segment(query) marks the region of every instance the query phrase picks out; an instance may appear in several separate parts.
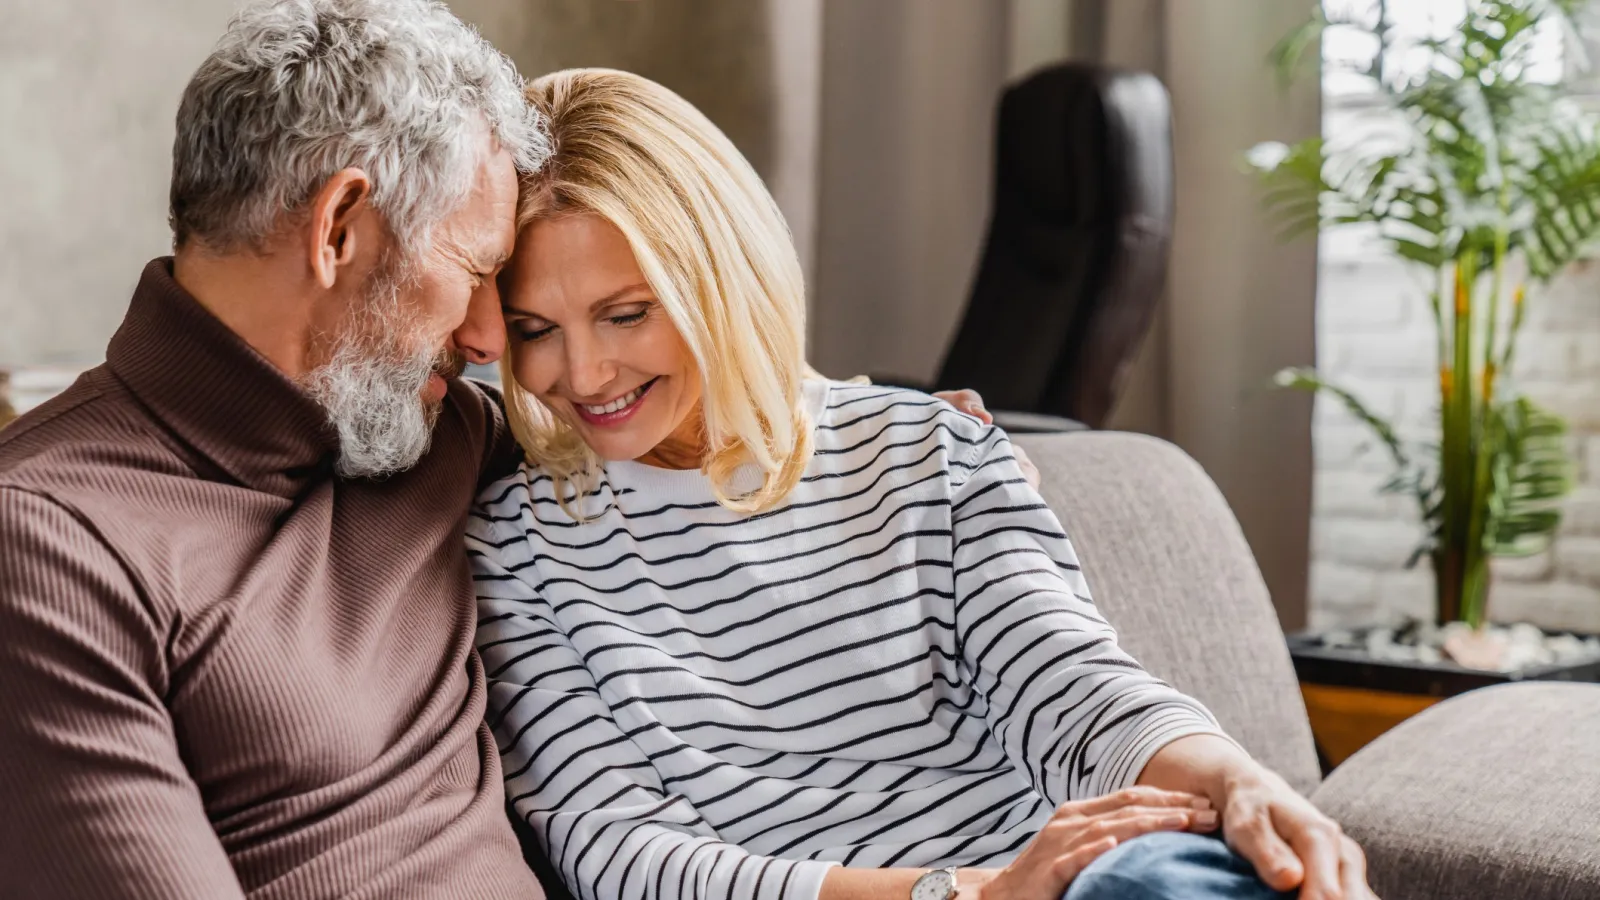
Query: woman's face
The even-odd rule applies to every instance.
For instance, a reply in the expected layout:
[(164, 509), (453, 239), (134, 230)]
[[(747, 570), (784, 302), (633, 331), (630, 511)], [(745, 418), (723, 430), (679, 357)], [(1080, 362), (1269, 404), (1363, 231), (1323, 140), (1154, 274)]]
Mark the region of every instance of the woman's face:
[(610, 222), (595, 214), (577, 213), (533, 222), (518, 234), (515, 251), (503, 277), (503, 303), (515, 380), (572, 428), (604, 460), (630, 460), (646, 455), (669, 437), (699, 430), (695, 411), (701, 397), (701, 384), (694, 358), (647, 283), (624, 236)]

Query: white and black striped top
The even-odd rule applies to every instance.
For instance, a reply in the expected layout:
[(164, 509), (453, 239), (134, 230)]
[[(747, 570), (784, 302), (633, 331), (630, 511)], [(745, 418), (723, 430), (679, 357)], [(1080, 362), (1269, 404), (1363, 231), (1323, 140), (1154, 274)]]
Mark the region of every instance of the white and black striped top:
[(881, 867), (1001, 864), (1017, 854), (1060, 802), (1099, 795), (1130, 784), (1159, 747), (1180, 736), (1218, 731), (1208, 711), (1148, 674), (1124, 652), (1092, 603), (1062, 526), (1022, 476), (1004, 433), (923, 394), (880, 387), (808, 381), (817, 448), (803, 480), (781, 508), (756, 516), (737, 516), (714, 502), (705, 476), (627, 462), (606, 464), (599, 490), (581, 501), (598, 519), (578, 525), (557, 507), (549, 478), (528, 467), (486, 492), (468, 530), (480, 601), (479, 647), (489, 679), (490, 720), (501, 747), (509, 797), (576, 894), (586, 898), (815, 898), (829, 864)]

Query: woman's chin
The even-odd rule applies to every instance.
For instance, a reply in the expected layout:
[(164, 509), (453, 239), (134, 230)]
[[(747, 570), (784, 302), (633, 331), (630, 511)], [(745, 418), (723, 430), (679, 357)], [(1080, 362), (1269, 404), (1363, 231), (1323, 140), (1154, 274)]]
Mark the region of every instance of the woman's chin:
[(654, 444), (643, 440), (630, 440), (628, 435), (610, 434), (599, 436), (585, 434), (586, 442), (595, 455), (606, 462), (634, 461), (647, 454)]

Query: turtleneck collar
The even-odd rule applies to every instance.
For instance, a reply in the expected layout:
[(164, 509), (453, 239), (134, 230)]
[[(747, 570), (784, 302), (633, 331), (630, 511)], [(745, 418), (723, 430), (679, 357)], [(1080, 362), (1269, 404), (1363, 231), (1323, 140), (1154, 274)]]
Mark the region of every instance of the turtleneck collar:
[(128, 314), (107, 348), (107, 366), (151, 412), (193, 448), (247, 487), (282, 496), (295, 496), (313, 480), (327, 476), (338, 451), (337, 437), (320, 406), (300, 387), (209, 312), (173, 279), (172, 257), (150, 261), (134, 293)]

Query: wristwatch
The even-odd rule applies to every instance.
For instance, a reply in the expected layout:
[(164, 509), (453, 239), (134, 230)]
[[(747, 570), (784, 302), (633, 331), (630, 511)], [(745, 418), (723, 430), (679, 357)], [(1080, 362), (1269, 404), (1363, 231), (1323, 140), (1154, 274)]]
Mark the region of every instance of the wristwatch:
[(912, 886), (910, 900), (955, 900), (958, 892), (957, 879), (957, 870), (954, 866), (930, 871), (920, 876)]

